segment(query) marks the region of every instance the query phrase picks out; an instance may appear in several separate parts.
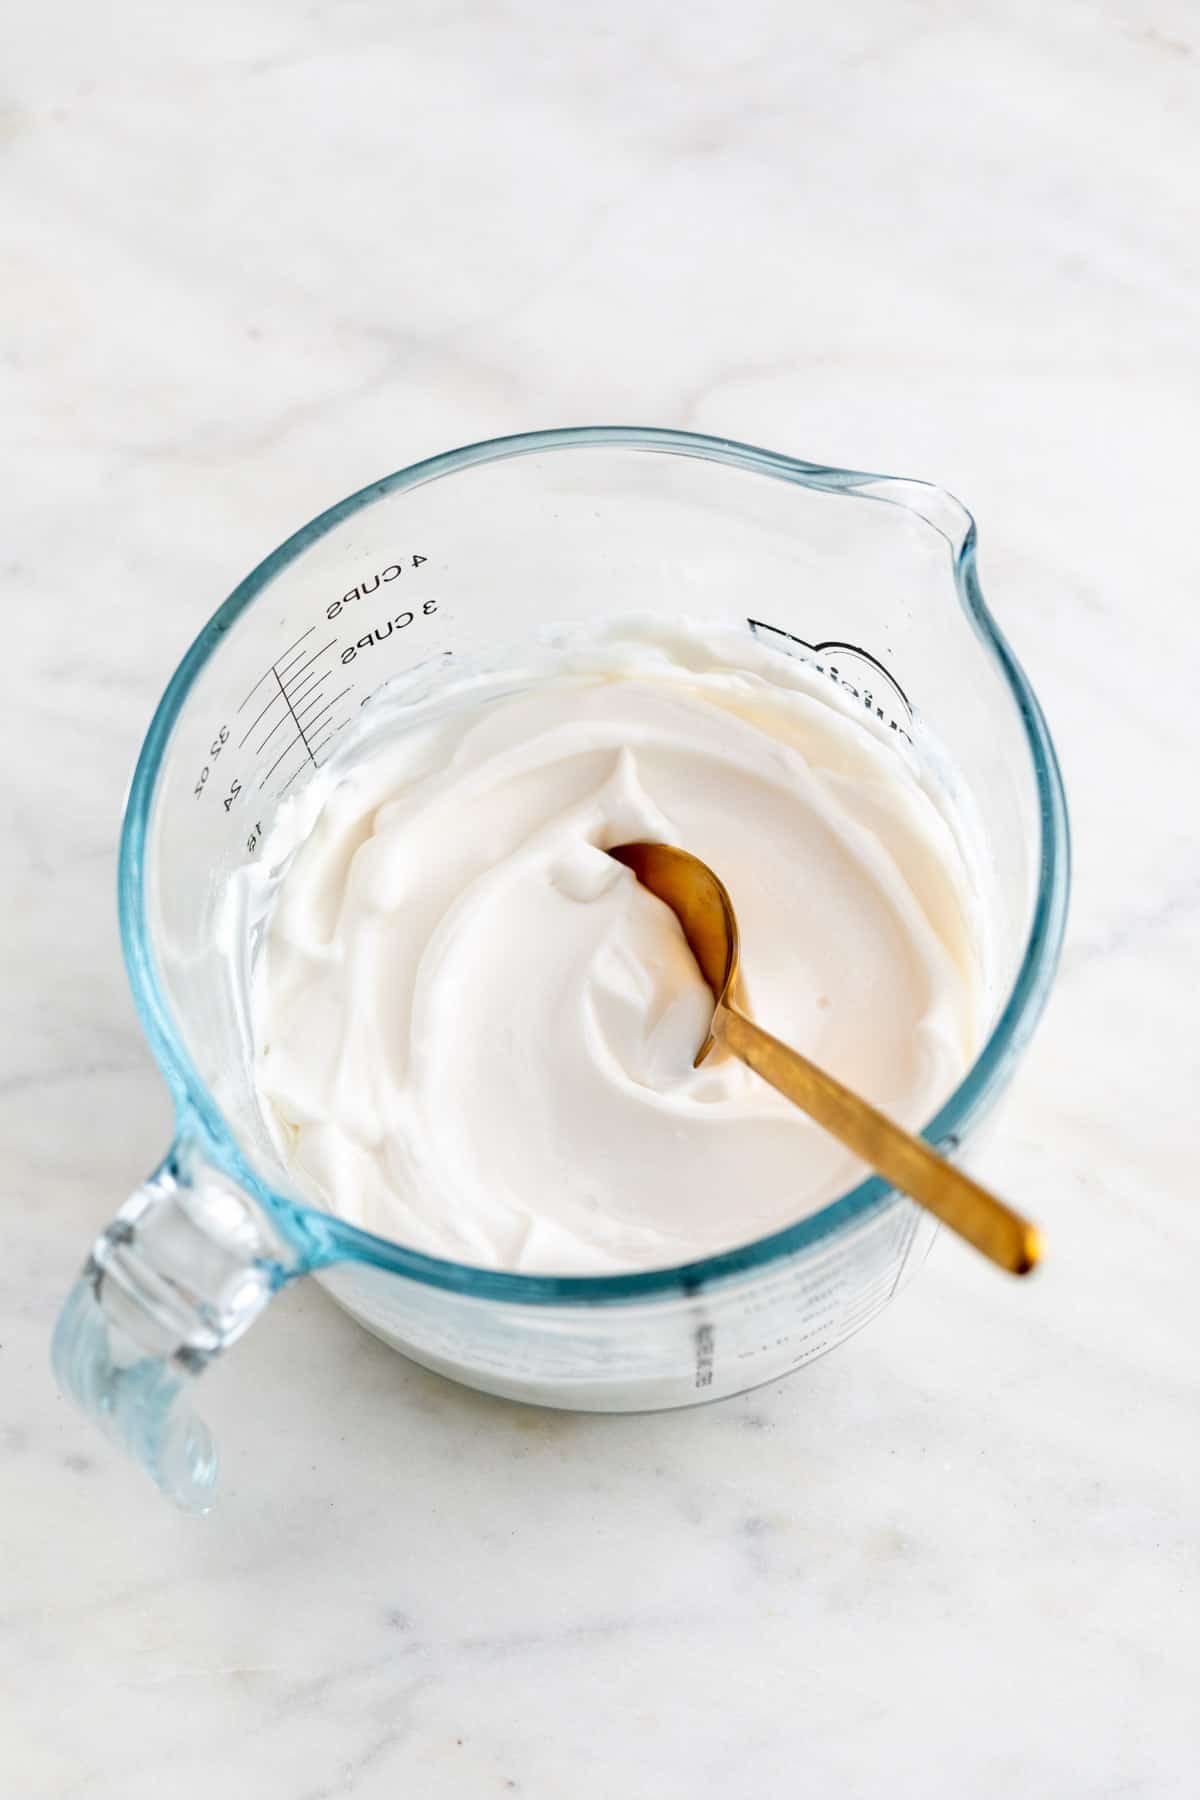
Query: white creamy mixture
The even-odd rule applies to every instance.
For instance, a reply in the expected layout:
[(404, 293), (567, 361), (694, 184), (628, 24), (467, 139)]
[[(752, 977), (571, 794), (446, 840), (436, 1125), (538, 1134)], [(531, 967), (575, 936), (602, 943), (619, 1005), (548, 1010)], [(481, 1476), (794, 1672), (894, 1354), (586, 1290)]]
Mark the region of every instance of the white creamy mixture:
[(783, 1227), (854, 1185), (862, 1165), (742, 1065), (719, 1050), (692, 1068), (713, 1005), (674, 919), (604, 848), (637, 838), (676, 842), (708, 861), (728, 886), (741, 922), (746, 1001), (753, 1016), (907, 1124), (923, 1125), (962, 1075), (980, 1039), (982, 1000), (975, 895), (956, 831), (905, 749), (804, 664), (739, 632), (656, 626), (541, 650), (497, 676), (443, 676), (421, 698), (380, 696), (367, 711), (378, 718), (276, 825), (267, 860), (285, 864), (254, 978), (256, 1076), (263, 1107), (298, 1185), (329, 1211), (405, 1245), (472, 1264), (534, 1273), (604, 1273), (686, 1262)]

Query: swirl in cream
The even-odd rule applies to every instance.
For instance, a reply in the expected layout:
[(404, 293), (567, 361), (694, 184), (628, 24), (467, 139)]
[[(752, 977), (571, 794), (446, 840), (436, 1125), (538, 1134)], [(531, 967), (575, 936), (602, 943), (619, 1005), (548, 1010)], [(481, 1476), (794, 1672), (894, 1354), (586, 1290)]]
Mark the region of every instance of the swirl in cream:
[[(959, 829), (907, 750), (855, 713), (804, 664), (732, 631), (657, 626), (542, 651), (498, 675), (446, 676), (421, 698), (382, 698), (377, 723), (331, 765), (282, 876), (255, 976), (256, 1079), (264, 1109), (300, 1189), (333, 1213), (414, 1248), (477, 1265), (530, 1272), (603, 1273), (686, 1262), (780, 1228), (854, 1185), (862, 1166), (747, 1069), (720, 1051), (693, 1069), (712, 1004), (672, 914), (605, 853), (605, 846), (645, 838), (681, 843), (723, 877), (740, 915), (746, 1000), (753, 1016), (904, 1122), (921, 1126), (960, 1078), (979, 1040), (981, 985), (976, 908)], [(276, 862), (298, 835), (297, 814), (277, 827)]]

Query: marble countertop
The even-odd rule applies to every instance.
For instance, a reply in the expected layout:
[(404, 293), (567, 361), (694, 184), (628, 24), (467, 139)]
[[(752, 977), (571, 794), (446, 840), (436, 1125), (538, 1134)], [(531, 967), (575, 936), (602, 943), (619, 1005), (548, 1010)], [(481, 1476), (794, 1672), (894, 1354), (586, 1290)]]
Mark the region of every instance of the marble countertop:
[[(1195, 808), (1198, 549), (1191, 527), (1200, 273), (1194, 206), (1200, 143), (1200, 40), (1186, 0), (871, 4), (805, 16), (785, 4), (415, 5), (228, 0), (188, 8), (46, 0), (11, 23), (0, 83), (0, 204), (3, 210), (4, 778), (0, 1419), (0, 1791), (27, 1800), (327, 1800), (765, 1796), (1180, 1797), (1196, 1793), (1200, 1238), (1194, 1186), (1200, 861)], [(311, 1284), (289, 1293), (205, 1383), (228, 1469), (220, 1508), (202, 1523), (172, 1512), (55, 1393), (46, 1358), (51, 1321), (91, 1237), (167, 1142), (168, 1100), (135, 1020), (118, 952), (113, 887), (122, 788), (156, 697), (198, 624), (258, 557), (331, 499), (430, 451), (512, 429), (612, 419), (693, 427), (829, 461), (939, 479), (975, 510), (987, 593), (1042, 696), (1063, 757), (1076, 837), (1076, 893), (1059, 986), (986, 1159), (986, 1173), (1045, 1223), (1053, 1254), (1034, 1283), (1016, 1288), (944, 1241), (919, 1282), (870, 1331), (788, 1382), (699, 1412), (643, 1418), (555, 1416), (481, 1399), (410, 1366), (359, 1331)]]

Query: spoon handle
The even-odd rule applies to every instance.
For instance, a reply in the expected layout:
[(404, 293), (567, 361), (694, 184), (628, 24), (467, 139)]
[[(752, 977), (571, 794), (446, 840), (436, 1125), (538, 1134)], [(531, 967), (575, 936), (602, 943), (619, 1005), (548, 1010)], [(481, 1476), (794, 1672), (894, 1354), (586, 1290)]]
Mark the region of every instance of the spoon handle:
[(998, 1265), (1015, 1274), (1028, 1273), (1040, 1259), (1041, 1247), (1037, 1228), (927, 1145), (800, 1054), (725, 1004), (720, 1005), (713, 1022), (713, 1033), (730, 1051), (897, 1188), (905, 1192)]

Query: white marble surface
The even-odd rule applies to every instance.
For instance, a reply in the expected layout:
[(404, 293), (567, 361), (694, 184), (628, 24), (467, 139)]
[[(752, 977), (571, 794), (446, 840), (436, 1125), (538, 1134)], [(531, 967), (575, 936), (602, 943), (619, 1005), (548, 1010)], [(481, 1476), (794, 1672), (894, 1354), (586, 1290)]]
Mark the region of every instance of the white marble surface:
[[(0, 1792), (25, 1800), (137, 1800), (629, 1796), (1179, 1797), (1196, 1793), (1200, 1452), (1195, 1135), (1200, 854), (1196, 828), (1196, 427), (1200, 53), (1195, 7), (1172, 0), (708, 6), (625, 0), (590, 6), (220, 0), (203, 7), (46, 1), (10, 12), (0, 78), (5, 853), (3, 863)], [(1045, 1221), (1054, 1254), (1034, 1284), (1015, 1289), (944, 1241), (915, 1289), (864, 1336), (787, 1384), (703, 1412), (643, 1419), (551, 1416), (484, 1401), (403, 1364), (307, 1287), (288, 1296), (206, 1383), (228, 1470), (221, 1508), (202, 1524), (172, 1513), (54, 1393), (45, 1355), (53, 1314), (92, 1233), (164, 1145), (169, 1108), (135, 1021), (117, 951), (112, 878), (122, 786), (157, 694), (199, 621), (260, 554), (330, 499), (426, 452), (507, 429), (611, 419), (694, 426), (832, 461), (941, 479), (978, 513), (986, 589), (1042, 694), (1062, 752), (1077, 836), (1077, 891), (1061, 981), (986, 1168)]]

